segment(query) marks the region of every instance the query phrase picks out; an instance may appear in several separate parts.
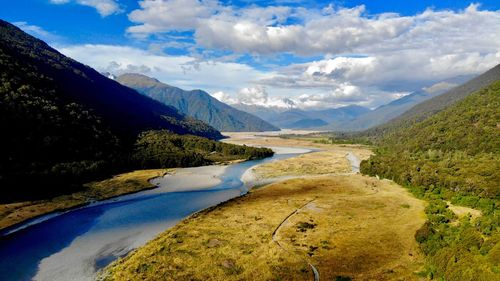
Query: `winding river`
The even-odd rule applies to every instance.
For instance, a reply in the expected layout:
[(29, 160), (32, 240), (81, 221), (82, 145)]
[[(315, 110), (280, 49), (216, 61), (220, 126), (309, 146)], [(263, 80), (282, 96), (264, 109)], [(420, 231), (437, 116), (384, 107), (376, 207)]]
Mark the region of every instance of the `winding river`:
[(187, 190), (173, 192), (166, 190), (160, 192), (155, 189), (115, 198), (63, 213), (47, 216), (12, 230), (0, 237), (0, 279), (4, 281), (37, 280), (75, 280), (93, 280), (97, 271), (116, 259), (143, 245), (163, 231), (171, 227), (187, 216), (193, 213), (246, 193), (247, 189), (241, 178), (242, 174), (252, 166), (278, 159), (289, 158), (309, 151), (293, 148), (276, 154), (270, 158), (229, 165), (220, 178), (222, 182), (210, 188)]

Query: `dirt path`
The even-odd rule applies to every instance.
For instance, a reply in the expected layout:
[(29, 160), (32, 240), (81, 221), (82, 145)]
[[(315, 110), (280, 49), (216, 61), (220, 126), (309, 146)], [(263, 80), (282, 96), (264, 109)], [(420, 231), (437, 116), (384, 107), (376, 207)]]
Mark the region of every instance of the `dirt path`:
[[(272, 239), (278, 246), (279, 247), (286, 252), (293, 254), (293, 253), (288, 250), (280, 243), (278, 237), (277, 239), (277, 234), (281, 227), (286, 223), (289, 218), (296, 214), (302, 209), (306, 207), (310, 204), (316, 200), (316, 198), (309, 201), (300, 207), (298, 208), (283, 219), (273, 232), (272, 235)], [(320, 276), (319, 272), (315, 266), (307, 260), (303, 258), (300, 259), (302, 259), (307, 263), (313, 272), (314, 276), (314, 281), (318, 281), (320, 280)]]

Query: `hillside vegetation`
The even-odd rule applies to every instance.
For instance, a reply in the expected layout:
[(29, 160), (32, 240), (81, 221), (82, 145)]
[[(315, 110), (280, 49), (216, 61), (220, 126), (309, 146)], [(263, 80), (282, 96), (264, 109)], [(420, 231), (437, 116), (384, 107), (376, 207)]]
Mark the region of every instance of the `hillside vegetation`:
[(158, 168), (183, 167), (197, 166), (211, 164), (215, 162), (222, 162), (234, 160), (248, 160), (268, 157), (273, 155), (273, 150), (266, 148), (261, 148), (224, 143), (218, 142), (195, 136), (186, 136), (174, 135), (166, 131), (148, 131), (139, 136), (133, 156), (134, 161), (143, 169)]
[[(500, 80), (436, 114), (405, 129), (388, 133), (378, 142), (380, 146), (375, 156), (362, 162), (361, 169), (363, 173), (385, 177), (407, 186), (418, 196), (429, 200), (430, 204), (426, 209), (429, 219), (428, 223), (417, 233), (416, 238), (421, 244), (422, 249), (429, 257), (430, 264), (429, 271), (432, 277), (441, 276), (449, 280), (498, 280), (500, 261), (499, 205), (500, 185)], [(466, 217), (458, 225), (448, 223), (455, 217), (445, 201), (482, 210), (483, 216), (472, 221)]]
[(376, 108), (352, 119), (347, 121), (342, 120), (333, 122), (326, 126), (322, 127), (322, 129), (337, 131), (359, 131), (368, 129), (378, 125), (383, 124), (396, 117), (418, 104), (435, 96), (437, 93), (431, 94), (422, 90), (418, 90), (408, 95)]
[(488, 86), (494, 82), (500, 80), (500, 64), (463, 84), (452, 89), (443, 94), (437, 96), (422, 102), (416, 105), (388, 122), (370, 129), (362, 133), (362, 135), (374, 138), (379, 138), (384, 135), (392, 133), (406, 128), (417, 122), (424, 120), (472, 94)]
[[(0, 199), (2, 203), (20, 200), (45, 199), (82, 190), (82, 183), (104, 178), (117, 173), (141, 167), (159, 168), (177, 166), (191, 166), (220, 161), (258, 157), (271, 154), (262, 150), (218, 144), (213, 140), (222, 138), (221, 134), (209, 125), (180, 113), (174, 108), (158, 102), (103, 76), (94, 70), (63, 55), (43, 42), (25, 33), (18, 28), (4, 21), (0, 21), (0, 129), (5, 135), (0, 141)], [(156, 135), (155, 142), (164, 144), (169, 141), (168, 147), (176, 147), (167, 154), (159, 154), (155, 157), (164, 157), (155, 163), (148, 151), (146, 136)], [(139, 133), (150, 130), (164, 130), (157, 134), (150, 132), (138, 138)], [(214, 149), (200, 153), (204, 149)], [(198, 148), (203, 143), (203, 149)], [(165, 157), (173, 158), (167, 161)]]
[(164, 104), (174, 107), (184, 114), (203, 121), (221, 131), (229, 132), (244, 131), (273, 131), (278, 130), (278, 128), (251, 114), (239, 110), (217, 100), (202, 90), (196, 90), (188, 91), (162, 83), (155, 79), (139, 74), (122, 74), (115, 79), (122, 84), (132, 88), (143, 94), (156, 100)]

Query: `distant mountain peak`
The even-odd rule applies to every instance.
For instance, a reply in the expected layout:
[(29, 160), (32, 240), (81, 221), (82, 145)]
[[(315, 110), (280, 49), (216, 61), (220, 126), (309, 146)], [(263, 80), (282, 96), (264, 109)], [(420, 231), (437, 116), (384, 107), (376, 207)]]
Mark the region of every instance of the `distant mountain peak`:
[(118, 82), (162, 103), (173, 107), (187, 115), (203, 121), (222, 131), (268, 131), (277, 130), (278, 128), (257, 117), (246, 112), (241, 111), (226, 104), (213, 97), (203, 90), (194, 90), (188, 91), (172, 86), (163, 83), (156, 79), (141, 74), (127, 73), (116, 77)]
[(157, 79), (143, 74), (137, 73), (125, 73), (116, 77), (116, 80), (125, 80), (128, 82), (127, 83), (139, 86), (169, 86), (170, 88), (170, 85), (163, 83)]

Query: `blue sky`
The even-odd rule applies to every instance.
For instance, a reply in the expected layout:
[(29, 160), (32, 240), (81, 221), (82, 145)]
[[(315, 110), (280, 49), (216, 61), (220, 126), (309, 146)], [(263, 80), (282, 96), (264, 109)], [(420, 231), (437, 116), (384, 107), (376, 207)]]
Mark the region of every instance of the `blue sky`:
[(500, 1), (483, 1), (476, 3), (465, 1), (303, 1), (297, 0), (265, 1), (164, 0), (15, 0), (2, 3), (0, 18), (16, 24), (27, 32), (44, 40), (60, 51), (99, 70), (119, 74), (125, 72), (140, 72), (157, 78), (167, 83), (185, 88), (202, 88), (227, 103), (245, 103), (266, 106), (284, 106), (281, 98), (291, 98), (299, 108), (335, 107), (353, 104), (375, 107), (413, 91), (424, 87), (432, 94), (453, 86), (459, 81), (484, 71), (500, 62)]

